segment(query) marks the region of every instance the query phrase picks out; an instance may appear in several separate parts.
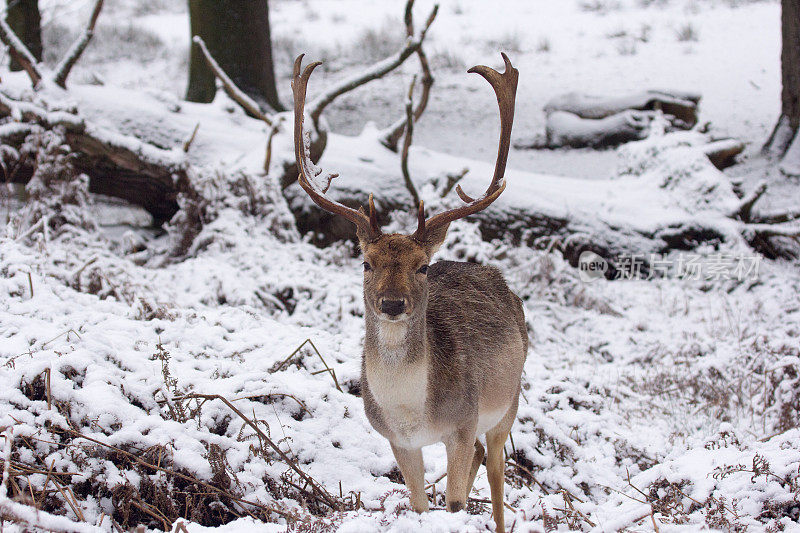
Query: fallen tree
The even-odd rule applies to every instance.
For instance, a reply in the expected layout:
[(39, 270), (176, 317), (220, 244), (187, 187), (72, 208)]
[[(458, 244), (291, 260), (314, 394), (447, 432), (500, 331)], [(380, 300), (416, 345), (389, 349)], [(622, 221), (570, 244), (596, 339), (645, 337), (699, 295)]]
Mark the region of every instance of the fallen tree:
[[(696, 132), (676, 132), (630, 144), (620, 149), (620, 165), (616, 176), (602, 181), (539, 175), (511, 169), (506, 173), (507, 191), (490, 209), (474, 216), (485, 239), (498, 238), (561, 251), (574, 267), (583, 251), (592, 251), (607, 259), (635, 257), (648, 264), (652, 254), (660, 255), (675, 250), (692, 250), (701, 246), (746, 245), (770, 258), (795, 256), (800, 227), (792, 222), (800, 217), (800, 212), (762, 213), (753, 207), (766, 191), (765, 184), (747, 193), (740, 191), (710, 162), (706, 154), (707, 138)], [(400, 175), (396, 158), (388, 151), (381, 152), (379, 136), (374, 132), (365, 132), (359, 139), (333, 137), (321, 164), (342, 174), (327, 195), (348, 207), (364, 206), (372, 193), (379, 221), (385, 225), (396, 212), (411, 213), (412, 197)], [(469, 161), (470, 172), (452, 173), (464, 163), (463, 159), (421, 149), (411, 151), (407, 164), (426, 207), (433, 212), (459, 201), (449, 192), (457, 181), (466, 191), (479, 190), (491, 170), (489, 163)], [(320, 245), (354, 236), (353, 225), (314, 207), (296, 187), (285, 191), (301, 232), (309, 232)], [(408, 216), (409, 227), (415, 222)]]
[(36, 139), (46, 131), (54, 130), (60, 134), (72, 154), (72, 164), (76, 170), (90, 177), (90, 192), (118, 197), (147, 209), (158, 223), (168, 220), (178, 211), (177, 194), (188, 191), (187, 165), (181, 151), (161, 149), (135, 138), (89, 125), (74, 111), (49, 111), (30, 102), (16, 101), (0, 93), (0, 118), (18, 119), (0, 126), (0, 137), (13, 160), (6, 163), (6, 182), (26, 184), (35, 173), (36, 151), (40, 148)]
[[(544, 107), (546, 117), (545, 134), (519, 140), (513, 145), (518, 149), (551, 149), (567, 147), (576, 148), (588, 147), (595, 148), (607, 148), (647, 138), (653, 128), (674, 131), (692, 129), (697, 123), (697, 108), (701, 98), (699, 94), (674, 91), (648, 90), (633, 94), (617, 97), (604, 97), (575, 93), (569, 93), (552, 98)], [(710, 159), (720, 169), (733, 164), (736, 156), (744, 150), (744, 144), (731, 139), (725, 139), (705, 149)]]

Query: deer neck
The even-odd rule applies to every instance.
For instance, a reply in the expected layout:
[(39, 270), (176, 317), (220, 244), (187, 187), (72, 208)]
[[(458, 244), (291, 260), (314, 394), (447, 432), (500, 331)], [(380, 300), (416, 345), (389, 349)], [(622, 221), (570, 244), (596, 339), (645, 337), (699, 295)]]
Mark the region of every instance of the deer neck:
[(418, 364), (427, 360), (428, 345), (425, 327), (424, 313), (419, 313), (419, 315), (402, 321), (389, 321), (378, 318), (374, 313), (368, 312), (366, 318), (365, 355), (366, 357), (375, 359), (374, 363), (390, 366), (398, 366)]

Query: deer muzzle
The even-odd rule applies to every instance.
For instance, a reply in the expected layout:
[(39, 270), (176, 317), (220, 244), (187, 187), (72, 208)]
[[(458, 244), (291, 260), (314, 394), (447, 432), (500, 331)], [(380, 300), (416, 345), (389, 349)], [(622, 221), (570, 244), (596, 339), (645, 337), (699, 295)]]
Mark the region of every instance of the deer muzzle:
[(406, 311), (406, 299), (395, 299), (381, 298), (379, 301), (379, 308), (382, 313), (390, 317), (395, 318), (397, 317)]

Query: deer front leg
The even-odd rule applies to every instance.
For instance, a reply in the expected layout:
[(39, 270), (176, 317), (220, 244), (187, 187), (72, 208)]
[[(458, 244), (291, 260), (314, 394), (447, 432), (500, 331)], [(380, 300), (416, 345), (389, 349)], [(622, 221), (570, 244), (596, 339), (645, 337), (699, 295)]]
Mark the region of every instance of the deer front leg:
[(458, 431), (446, 442), (447, 462), (447, 475), (446, 506), (448, 511), (456, 512), (465, 508), (471, 473), (474, 457), (477, 451), (474, 446), (475, 438), (474, 428), (472, 431)]
[(424, 484), (424, 464), (421, 449), (407, 449), (398, 447), (390, 443), (395, 457), (406, 485), (410, 492), (410, 501), (413, 510), (419, 513), (429, 511), (429, 504)]

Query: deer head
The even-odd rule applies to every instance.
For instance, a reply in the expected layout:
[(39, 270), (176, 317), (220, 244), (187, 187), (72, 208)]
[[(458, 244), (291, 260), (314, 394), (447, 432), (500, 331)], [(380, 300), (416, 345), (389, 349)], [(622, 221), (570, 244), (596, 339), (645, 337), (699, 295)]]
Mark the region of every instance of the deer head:
[(425, 218), (423, 202), (419, 203), (417, 214), (418, 222), (416, 231), (412, 235), (383, 234), (378, 224), (373, 198), (369, 197), (368, 210), (350, 208), (327, 197), (326, 192), (338, 174), (325, 174), (323, 186), (316, 182), (322, 171), (311, 162), (303, 134), (304, 110), (308, 81), (313, 70), (322, 63), (314, 62), (302, 69), (302, 54), (294, 62), (292, 85), (294, 97), (294, 145), (299, 173), (298, 182), (315, 203), (326, 211), (343, 216), (355, 224), (359, 243), (364, 255), (364, 292), (367, 311), (385, 320), (398, 321), (424, 315), (427, 298), (427, 268), (432, 256), (444, 241), (450, 222), (484, 210), (498, 198), (505, 188), (504, 174), (509, 150), (514, 112), (518, 73), (506, 55), (502, 54), (506, 69), (502, 74), (486, 66), (475, 66), (467, 71), (479, 74), (489, 82), (495, 91), (499, 107), (501, 127), (499, 147), (493, 178), (483, 195), (472, 199), (457, 185), (456, 192), (464, 202), (462, 206)]

